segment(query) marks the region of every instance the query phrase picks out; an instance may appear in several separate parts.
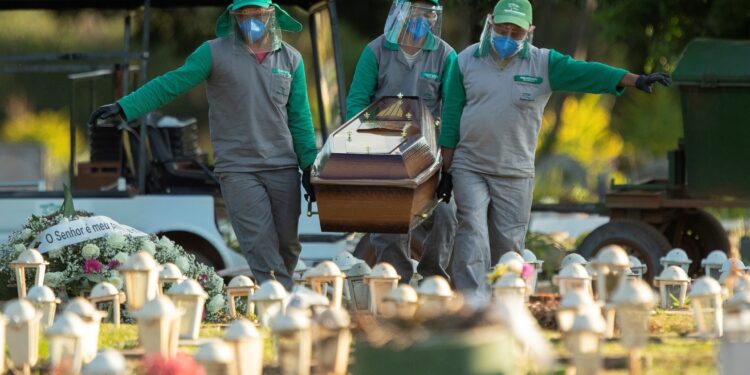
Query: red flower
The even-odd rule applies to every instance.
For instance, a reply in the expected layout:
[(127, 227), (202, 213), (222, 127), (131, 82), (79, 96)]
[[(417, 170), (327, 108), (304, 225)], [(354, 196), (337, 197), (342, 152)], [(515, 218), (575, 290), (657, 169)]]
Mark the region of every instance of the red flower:
[(107, 268), (111, 270), (113, 270), (120, 266), (120, 262), (114, 259), (110, 261), (109, 261), (107, 265)]
[(195, 361), (192, 357), (183, 354), (179, 354), (174, 358), (164, 358), (157, 354), (152, 354), (145, 357), (142, 363), (145, 375), (205, 375), (205, 372), (202, 366)]
[(103, 265), (98, 260), (91, 258), (86, 260), (83, 266), (84, 273), (88, 274), (97, 273), (101, 272)]

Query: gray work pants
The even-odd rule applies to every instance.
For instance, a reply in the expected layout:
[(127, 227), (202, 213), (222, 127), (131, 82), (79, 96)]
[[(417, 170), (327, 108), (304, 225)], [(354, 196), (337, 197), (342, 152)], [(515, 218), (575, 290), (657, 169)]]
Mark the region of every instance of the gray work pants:
[(298, 169), (294, 168), (245, 173), (225, 172), (220, 173), (221, 190), (230, 216), (231, 222), (241, 248), (258, 283), (271, 279), (275, 279), (290, 290), (294, 285), (292, 277), (301, 249), (301, 245), (298, 238), (298, 223), (300, 212), (300, 177)]
[(522, 251), (530, 215), (533, 186), (533, 178), (520, 178), (502, 177), (473, 172), (462, 169), (452, 169), (454, 197), (457, 205), (458, 230), (456, 236), (452, 267), (452, 275), (456, 288), (467, 294), (474, 294), (486, 297), (490, 295), (490, 288), (486, 276), (492, 264), (492, 258), (499, 257), (507, 251)]
[[(419, 238), (424, 238), (422, 245), (422, 254), (417, 269), (420, 275), (426, 277), (438, 275), (450, 280), (448, 269), (453, 250), (454, 238), (457, 229), (456, 208), (454, 201), (448, 203), (439, 203), (430, 217), (424, 220), (420, 225), (413, 229), (413, 232), (421, 232)], [(391, 263), (401, 277), (400, 283), (408, 283), (413, 275), (413, 267), (410, 259), (410, 238), (408, 234), (374, 233), (369, 238), (376, 252), (376, 262), (386, 262)]]

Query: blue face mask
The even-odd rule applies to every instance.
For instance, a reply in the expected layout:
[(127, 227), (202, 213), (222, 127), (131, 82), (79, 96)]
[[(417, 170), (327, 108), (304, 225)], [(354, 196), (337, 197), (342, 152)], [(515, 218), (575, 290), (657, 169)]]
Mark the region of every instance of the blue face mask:
[(521, 46), (519, 42), (508, 36), (502, 35), (498, 36), (493, 36), (492, 39), (493, 46), (501, 58), (506, 58), (512, 56), (520, 50)]
[(266, 25), (262, 22), (256, 18), (250, 18), (239, 22), (239, 27), (243, 34), (249, 39), (251, 43), (254, 43), (262, 38), (265, 33)]
[(406, 26), (406, 30), (409, 34), (413, 40), (419, 40), (425, 37), (431, 29), (431, 24), (423, 17), (421, 16), (416, 18), (409, 20)]

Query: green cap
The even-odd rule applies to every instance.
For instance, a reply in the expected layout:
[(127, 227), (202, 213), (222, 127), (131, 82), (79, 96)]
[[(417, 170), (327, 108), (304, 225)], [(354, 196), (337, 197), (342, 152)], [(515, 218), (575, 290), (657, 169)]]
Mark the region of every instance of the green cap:
[(274, 4), (269, 0), (234, 0), (219, 17), (216, 24), (215, 31), (217, 36), (222, 37), (229, 34), (231, 27), (231, 18), (230, 11), (234, 11), (249, 6), (256, 6), (262, 8), (267, 8), (272, 5), (275, 9), (275, 15), (280, 29), (289, 32), (298, 32), (302, 30), (302, 25), (276, 4)]
[(528, 0), (499, 0), (494, 9), (492, 14), (493, 18), (493, 23), (497, 24), (502, 23), (512, 23), (524, 29), (528, 29), (532, 23), (532, 6)]

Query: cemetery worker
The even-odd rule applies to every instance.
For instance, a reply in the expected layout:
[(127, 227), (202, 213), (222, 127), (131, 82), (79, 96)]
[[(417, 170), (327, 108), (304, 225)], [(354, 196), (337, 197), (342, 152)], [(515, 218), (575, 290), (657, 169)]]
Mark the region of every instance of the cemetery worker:
[(533, 186), (535, 150), (544, 108), (552, 91), (564, 91), (621, 95), (625, 87), (635, 87), (650, 94), (655, 81), (667, 86), (672, 82), (667, 74), (634, 75), (625, 70), (594, 62), (579, 61), (553, 50), (535, 47), (532, 43), (532, 7), (528, 0), (500, 0), (488, 16), (479, 42), (468, 47), (458, 55), (457, 62), (448, 73), (439, 143), (444, 161), (443, 172), (452, 176), (459, 225), (456, 236), (452, 269), (454, 284), (460, 290), (477, 292), (481, 296), (489, 296), (489, 286), (485, 277), (491, 266), (490, 238), (497, 257), (506, 251), (522, 251), (529, 220)]
[(205, 80), (209, 109), (209, 124), (217, 174), (233, 227), (253, 274), (259, 283), (274, 278), (288, 288), (293, 286), (292, 274), (302, 248), (298, 238), (298, 223), (300, 212), (300, 177), (298, 168), (303, 171), (302, 184), (310, 196), (314, 199), (310, 183), (310, 169), (317, 152), (307, 93), (304, 66), (300, 53), (281, 39), (281, 30), (298, 33), (303, 26), (270, 0), (235, 0), (219, 18), (216, 25), (217, 38), (203, 43), (188, 57), (183, 66), (152, 80), (136, 91), (112, 104), (101, 107), (92, 114), (92, 120), (119, 115), (129, 120), (164, 105)]
[[(435, 118), (439, 119), (445, 88), (443, 81), (448, 67), (455, 63), (456, 53), (447, 43), (440, 38), (442, 8), (437, 0), (417, 0), (413, 1), (395, 0), (389, 12), (383, 34), (369, 43), (364, 49), (357, 64), (347, 99), (347, 118), (351, 118), (358, 114), (370, 104), (384, 96), (394, 96), (401, 94), (408, 96), (419, 96)], [(424, 276), (438, 275), (449, 279), (447, 270), (453, 247), (453, 239), (457, 225), (455, 214), (455, 203), (446, 198), (444, 204), (439, 204), (430, 217), (414, 230), (424, 234), (421, 259), (417, 271)], [(401, 277), (401, 282), (408, 283), (412, 276), (413, 268), (410, 258), (409, 234), (392, 234), (372, 233), (371, 242), (376, 252), (377, 262), (387, 262), (393, 265)]]

